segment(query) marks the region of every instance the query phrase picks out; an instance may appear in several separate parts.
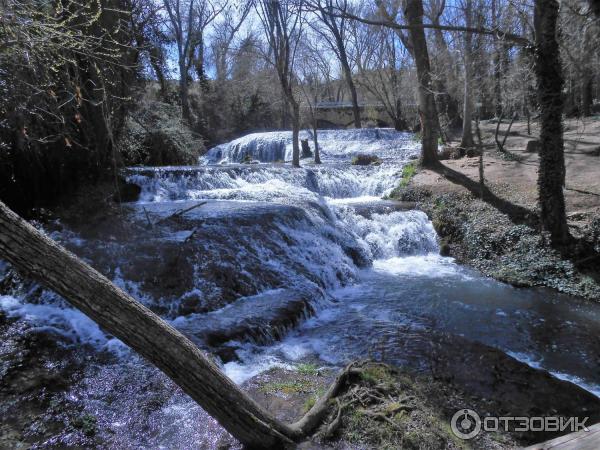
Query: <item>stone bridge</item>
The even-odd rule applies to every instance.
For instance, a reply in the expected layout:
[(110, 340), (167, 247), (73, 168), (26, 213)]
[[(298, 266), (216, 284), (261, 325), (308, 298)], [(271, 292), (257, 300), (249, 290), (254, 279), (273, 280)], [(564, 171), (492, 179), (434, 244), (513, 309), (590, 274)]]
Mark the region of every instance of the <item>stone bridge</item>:
[[(353, 110), (351, 102), (321, 102), (316, 105), (317, 124), (319, 128), (344, 128), (353, 127), (354, 121)], [(393, 121), (387, 112), (383, 104), (374, 102), (368, 103), (360, 103), (359, 106), (361, 114), (361, 119), (363, 126), (371, 124), (378, 127), (393, 127)]]

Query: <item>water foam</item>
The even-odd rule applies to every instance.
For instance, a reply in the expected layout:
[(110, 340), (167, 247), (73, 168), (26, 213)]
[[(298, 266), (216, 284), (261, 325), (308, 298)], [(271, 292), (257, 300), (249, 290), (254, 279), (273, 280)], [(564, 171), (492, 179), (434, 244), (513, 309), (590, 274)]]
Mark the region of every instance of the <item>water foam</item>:
[[(349, 157), (358, 154), (374, 154), (382, 158), (393, 158), (397, 160), (407, 159), (419, 148), (419, 144), (414, 141), (411, 134), (390, 129), (372, 128), (364, 129), (328, 130), (319, 130), (318, 135), (319, 147), (322, 160), (326, 161)], [(290, 161), (292, 157), (292, 132), (268, 132), (250, 134), (212, 149), (200, 159), (200, 164), (211, 164), (238, 163), (249, 158), (261, 162)], [(312, 133), (308, 131), (301, 131), (299, 139), (308, 139), (312, 147)]]

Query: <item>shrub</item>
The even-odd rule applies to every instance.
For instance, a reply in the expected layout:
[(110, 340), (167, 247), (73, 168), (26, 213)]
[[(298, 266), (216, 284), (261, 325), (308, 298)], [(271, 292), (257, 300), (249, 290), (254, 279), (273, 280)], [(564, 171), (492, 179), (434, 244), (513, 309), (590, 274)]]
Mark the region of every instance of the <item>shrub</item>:
[(141, 102), (140, 106), (127, 117), (124, 130), (118, 142), (118, 148), (126, 165), (151, 165), (155, 166), (168, 165), (195, 164), (198, 158), (205, 150), (204, 144), (201, 138), (192, 132), (183, 120), (178, 106), (158, 101), (145, 100)]

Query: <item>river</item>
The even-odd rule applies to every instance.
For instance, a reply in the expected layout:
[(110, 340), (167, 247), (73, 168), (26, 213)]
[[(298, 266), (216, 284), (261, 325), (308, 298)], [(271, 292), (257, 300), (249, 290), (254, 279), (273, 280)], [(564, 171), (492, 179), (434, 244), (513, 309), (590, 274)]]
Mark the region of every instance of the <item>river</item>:
[[(211, 150), (195, 167), (133, 168), (126, 170), (128, 180), (142, 187), (139, 201), (123, 205), (122, 213), (98, 222), (74, 226), (56, 221), (44, 227), (52, 236), (92, 264), (219, 359), (224, 371), (239, 384), (272, 367), (291, 367), (305, 360), (336, 368), (353, 359), (370, 357), (424, 371), (432, 363), (430, 343), (435, 335), (453, 336), (491, 346), (530, 366), (543, 369), (600, 396), (600, 306), (543, 289), (519, 289), (494, 281), (439, 255), (436, 232), (425, 214), (382, 199), (398, 184), (404, 166), (419, 153), (412, 135), (385, 129), (323, 131), (319, 137), (323, 165), (317, 166), (304, 159), (301, 170), (280, 163), (291, 158), (290, 132), (253, 134)], [(65, 397), (96, 418), (100, 441), (113, 448), (178, 448), (215, 447), (225, 434), (220, 427), (155, 369), (142, 362), (119, 341), (103, 333), (93, 322), (48, 291), (29, 288), (0, 297), (0, 309), (20, 323), (26, 323), (23, 333), (45, 332), (59, 335), (65, 347), (83, 347), (88, 362)], [(381, 165), (363, 167), (350, 165), (351, 158), (358, 153), (378, 155)], [(61, 431), (48, 442), (54, 445), (80, 444), (81, 437)]]

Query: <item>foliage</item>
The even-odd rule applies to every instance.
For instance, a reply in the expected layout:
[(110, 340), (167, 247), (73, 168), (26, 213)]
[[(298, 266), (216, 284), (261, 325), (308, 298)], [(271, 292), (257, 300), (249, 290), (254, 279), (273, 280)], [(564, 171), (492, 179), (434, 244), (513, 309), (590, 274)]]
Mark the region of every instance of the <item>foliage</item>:
[(185, 165), (196, 164), (198, 158), (205, 150), (202, 139), (190, 130), (181, 117), (180, 110), (178, 106), (152, 99), (147, 95), (127, 117), (124, 129), (118, 142), (118, 149), (125, 165), (151, 165), (155, 166), (184, 164)]
[(319, 369), (317, 365), (316, 364), (308, 363), (302, 363), (304, 364), (299, 364), (297, 367), (298, 372), (302, 375), (315, 376), (319, 374)]
[(130, 17), (124, 0), (101, 1), (80, 3), (73, 1), (52, 3), (23, 0), (8, 0), (3, 3), (1, 18), (0, 58), (0, 148), (3, 153), (0, 162), (0, 197), (14, 207), (21, 210), (38, 202), (51, 199), (76, 185), (84, 179), (96, 179), (112, 164), (114, 139), (123, 124), (125, 107), (131, 86), (135, 79), (135, 62), (137, 50), (132, 46), (133, 34)]
[(402, 174), (402, 178), (400, 182), (400, 186), (403, 187), (407, 187), (410, 182), (410, 181), (417, 171), (417, 163), (413, 161), (413, 162), (408, 163), (403, 167)]

